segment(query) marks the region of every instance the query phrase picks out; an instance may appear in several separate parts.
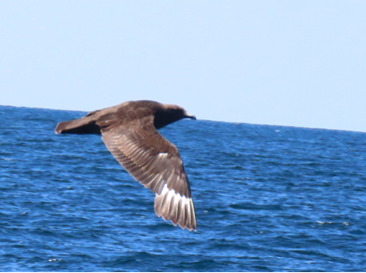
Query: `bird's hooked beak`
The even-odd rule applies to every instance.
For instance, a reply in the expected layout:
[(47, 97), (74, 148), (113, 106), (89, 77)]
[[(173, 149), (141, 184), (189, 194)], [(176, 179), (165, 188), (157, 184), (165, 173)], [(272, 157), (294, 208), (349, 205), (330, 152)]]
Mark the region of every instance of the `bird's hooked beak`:
[(191, 119), (196, 120), (196, 117), (195, 116), (188, 113), (186, 113), (185, 116), (186, 118), (190, 118)]

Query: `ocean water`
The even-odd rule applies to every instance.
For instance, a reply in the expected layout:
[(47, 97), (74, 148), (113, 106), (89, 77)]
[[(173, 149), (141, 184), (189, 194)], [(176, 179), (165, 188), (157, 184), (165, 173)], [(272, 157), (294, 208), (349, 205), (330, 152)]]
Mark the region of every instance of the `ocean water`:
[(182, 120), (159, 131), (177, 146), (182, 156), (191, 185), (196, 210), (197, 232), (183, 230), (157, 217), (154, 212), (154, 195), (133, 179), (115, 160), (98, 135), (56, 135), (53, 130), (58, 122), (84, 116), (83, 112), (61, 111), (0, 106), (0, 271), (366, 271), (366, 133), (230, 123), (198, 120)]

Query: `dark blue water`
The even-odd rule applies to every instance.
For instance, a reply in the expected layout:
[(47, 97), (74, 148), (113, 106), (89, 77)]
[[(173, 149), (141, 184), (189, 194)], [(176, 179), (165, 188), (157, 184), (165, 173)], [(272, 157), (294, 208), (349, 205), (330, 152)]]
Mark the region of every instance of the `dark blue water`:
[(160, 132), (179, 148), (191, 183), (198, 226), (197, 232), (185, 231), (157, 217), (154, 212), (154, 195), (128, 175), (110, 154), (99, 135), (55, 135), (53, 130), (59, 121), (80, 117), (86, 113), (0, 106), (0, 271), (7, 271), (366, 271), (366, 134), (351, 132), (201, 121), (182, 120), (165, 128)]

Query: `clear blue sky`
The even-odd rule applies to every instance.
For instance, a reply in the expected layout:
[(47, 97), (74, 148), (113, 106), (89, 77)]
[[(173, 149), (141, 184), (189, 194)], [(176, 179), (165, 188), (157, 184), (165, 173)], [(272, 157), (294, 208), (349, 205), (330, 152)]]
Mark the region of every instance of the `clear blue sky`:
[(128, 100), (148, 99), (181, 105), (200, 119), (265, 124), (366, 131), (366, 1), (311, 1), (307, 0), (299, 1), (136, 1), (0, 1), (0, 105), (6, 105), (87, 111), (115, 105)]

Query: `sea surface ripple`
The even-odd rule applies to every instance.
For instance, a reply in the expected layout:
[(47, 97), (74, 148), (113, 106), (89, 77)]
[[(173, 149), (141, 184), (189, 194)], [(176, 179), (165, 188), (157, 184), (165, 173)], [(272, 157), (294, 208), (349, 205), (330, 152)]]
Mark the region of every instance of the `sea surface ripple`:
[(154, 195), (133, 179), (115, 160), (98, 135), (56, 135), (53, 130), (58, 122), (83, 116), (83, 112), (62, 111), (0, 106), (0, 271), (366, 271), (366, 133), (204, 121), (181, 120), (161, 130), (163, 135), (178, 147), (190, 181), (196, 210), (197, 232), (184, 231), (157, 217), (154, 212)]

